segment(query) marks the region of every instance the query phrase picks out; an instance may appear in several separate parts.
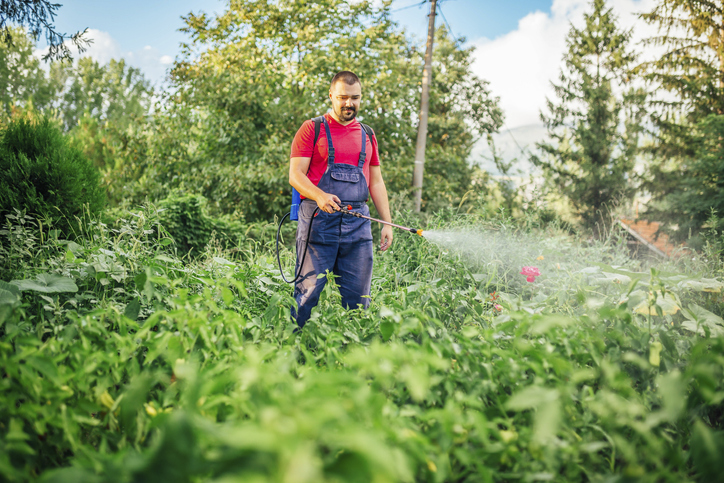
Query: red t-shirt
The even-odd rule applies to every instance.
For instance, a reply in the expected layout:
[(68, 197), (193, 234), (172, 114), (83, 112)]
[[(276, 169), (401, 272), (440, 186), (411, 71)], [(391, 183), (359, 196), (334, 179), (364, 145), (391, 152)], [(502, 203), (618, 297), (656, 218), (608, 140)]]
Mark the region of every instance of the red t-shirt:
[[(296, 134), (292, 145), (290, 157), (311, 157), (310, 166), (307, 175), (311, 182), (317, 186), (327, 167), (328, 147), (324, 125), (320, 124), (320, 130), (316, 145), (313, 151), (314, 131), (314, 124), (313, 120), (306, 120)], [(341, 125), (329, 114), (324, 114), (330, 128), (330, 132), (335, 151), (335, 162), (354, 165), (358, 165), (361, 149), (361, 132), (362, 127), (356, 119), (347, 125)], [(363, 171), (369, 189), (370, 177), (370, 165), (376, 166), (380, 165), (376, 137), (366, 136), (366, 156)]]

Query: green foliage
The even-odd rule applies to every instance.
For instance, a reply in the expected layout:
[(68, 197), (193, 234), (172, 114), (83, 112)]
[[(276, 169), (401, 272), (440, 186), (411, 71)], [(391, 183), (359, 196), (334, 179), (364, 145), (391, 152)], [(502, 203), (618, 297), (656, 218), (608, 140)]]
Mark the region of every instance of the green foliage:
[(147, 156), (149, 137), (151, 133), (149, 114), (154, 90), (139, 69), (127, 65), (124, 60), (112, 60), (107, 64), (101, 65), (87, 57), (75, 62), (68, 61), (52, 63), (48, 72), (41, 67), (39, 61), (34, 55), (35, 43), (22, 31), (18, 29), (11, 44), (0, 43), (0, 107), (6, 115), (0, 118), (0, 127), (19, 119), (38, 119), (44, 116), (58, 120), (71, 135), (71, 144), (80, 150), (101, 171), (111, 204), (122, 204), (128, 196), (127, 180), (138, 178), (138, 171)]
[[(302, 122), (326, 110), (329, 80), (341, 68), (354, 68), (363, 77), (365, 95), (373, 105), (392, 106), (390, 95), (401, 83), (400, 73), (408, 71), (406, 59), (411, 55), (403, 36), (394, 30), (390, 21), (368, 2), (353, 4), (335, 0), (323, 4), (311, 2), (265, 1), (234, 3), (217, 18), (190, 14), (185, 29), (192, 39), (184, 48), (184, 56), (172, 69), (173, 90), (165, 99), (163, 112), (157, 118), (159, 136), (152, 139), (152, 157), (141, 176), (140, 195), (156, 199), (170, 188), (191, 185), (213, 203), (212, 207), (223, 213), (237, 213), (249, 220), (267, 220), (280, 211), (280, 204), (287, 205), (291, 189), (288, 183), (288, 163), (289, 147), (294, 134)], [(386, 125), (365, 117), (381, 139), (385, 138)]]
[(55, 87), (49, 80), (40, 66), (40, 61), (34, 54), (35, 44), (23, 29), (9, 28), (8, 33), (12, 34), (12, 43), (0, 32), (0, 108), (5, 116), (10, 115), (14, 108), (22, 108), (29, 104), (38, 109), (44, 109), (50, 105), (55, 95)]
[[(646, 40), (645, 45), (662, 46), (668, 51), (654, 60), (640, 65), (639, 70), (650, 81), (676, 96), (652, 100), (655, 105), (662, 108), (655, 114), (664, 135), (685, 126), (680, 123), (695, 122), (711, 114), (724, 114), (724, 87), (720, 82), (723, 72), (724, 39), (721, 34), (721, 26), (724, 19), (724, 8), (720, 3), (689, 0), (660, 0), (651, 12), (641, 14), (644, 20), (658, 27), (660, 34)], [(683, 112), (684, 118), (679, 117)]]
[(649, 62), (642, 64), (638, 69), (651, 84), (667, 94), (650, 99), (651, 114), (656, 128), (653, 133), (655, 142), (648, 150), (651, 156), (643, 187), (652, 197), (647, 209), (647, 216), (665, 223), (665, 231), (675, 239), (683, 241), (692, 236), (691, 244), (697, 246), (701, 244), (699, 236), (711, 208), (719, 211), (722, 205), (715, 187), (722, 168), (717, 145), (721, 130), (719, 116), (724, 115), (724, 87), (721, 82), (724, 71), (724, 46), (721, 31), (724, 12), (721, 3), (684, 0), (661, 0), (651, 12), (642, 15), (643, 19), (659, 28), (660, 34), (647, 40), (646, 44), (664, 48), (666, 53)]
[(662, 183), (672, 188), (669, 192), (662, 193), (661, 189), (649, 204), (649, 212), (669, 221), (676, 221), (677, 229), (672, 231), (676, 239), (685, 239), (699, 233), (702, 228), (719, 231), (723, 228), (718, 222), (705, 226), (712, 210), (717, 213), (724, 213), (724, 149), (721, 144), (721, 140), (724, 135), (724, 115), (709, 115), (698, 122), (691, 134), (693, 154), (671, 169), (659, 165), (653, 170), (654, 174), (650, 179), (650, 184)]
[(127, 181), (138, 168), (147, 154), (147, 138), (150, 121), (149, 116), (153, 91), (148, 80), (144, 78), (140, 70), (127, 65), (124, 60), (112, 60), (103, 66), (87, 57), (73, 63), (67, 62), (51, 64), (49, 76), (53, 83), (58, 86), (54, 101), (57, 115), (70, 135), (72, 145), (78, 148), (101, 172), (111, 205), (121, 204), (128, 195)]
[[(296, 2), (281, 0), (232, 3), (219, 17), (189, 14), (186, 20), (190, 42), (184, 45), (184, 54), (172, 71), (173, 90), (167, 93), (154, 121), (154, 135), (148, 138), (148, 157), (135, 173), (135, 200), (162, 198), (171, 189), (191, 186), (209, 200), (213, 212), (234, 213), (250, 221), (268, 220), (287, 207), (291, 189), (288, 182), (289, 146), (301, 123), (328, 110), (329, 80), (341, 69), (354, 70), (363, 81), (363, 105), (359, 118), (374, 128), (378, 141), (385, 179), (391, 191), (407, 194), (412, 174), (416, 114), (419, 109), (419, 80), (422, 57), (389, 16), (389, 3), (330, 1), (322, 2)], [(442, 28), (435, 57), (436, 91), (431, 101), (431, 128), (429, 182), (429, 208), (458, 201), (469, 186), (471, 177), (467, 157), (476, 134), (496, 130), (503, 117), (486, 84), (471, 73), (472, 50), (452, 41)]]
[[(554, 86), (558, 102), (548, 100), (548, 115), (541, 114), (553, 143), (539, 143), (543, 155), (530, 158), (535, 165), (543, 168), (550, 183), (573, 204), (587, 227), (593, 228), (599, 218), (599, 212), (619, 200), (628, 200), (633, 196), (635, 188), (631, 180), (640, 137), (643, 114), (642, 105), (645, 95), (639, 90), (629, 87), (629, 72), (636, 57), (629, 49), (631, 33), (619, 30), (612, 9), (606, 9), (605, 0), (592, 0), (590, 13), (585, 14), (585, 27), (581, 29), (572, 26), (567, 39), (568, 51), (564, 58), (565, 67), (560, 73), (560, 83)], [(623, 95), (616, 93), (623, 89)]]
[(84, 115), (110, 125), (122, 132), (132, 124), (143, 120), (149, 113), (153, 90), (149, 81), (145, 79), (140, 69), (127, 65), (125, 60), (110, 60), (109, 64), (101, 65), (87, 56), (74, 63), (65, 62), (52, 64), (49, 75), (55, 84), (61, 87), (57, 95), (58, 112), (66, 131), (70, 131), (76, 127)]
[(82, 53), (91, 41), (84, 36), (87, 30), (70, 35), (58, 32), (53, 24), (56, 11), (61, 5), (52, 3), (48, 0), (34, 0), (30, 2), (19, 0), (8, 0), (0, 3), (0, 41), (7, 44), (13, 44), (20, 35), (7, 24), (13, 24), (27, 27), (30, 34), (36, 40), (44, 33), (48, 46), (48, 52), (44, 55), (43, 60), (51, 60), (70, 59), (71, 55), (68, 40)]
[(242, 225), (237, 221), (232, 221), (231, 217), (214, 218), (208, 215), (207, 201), (202, 195), (190, 195), (172, 194), (159, 203), (160, 223), (174, 240), (176, 248), (183, 254), (197, 256), (201, 254), (209, 243), (214, 239), (224, 248), (232, 248), (238, 244), (242, 235)]
[(11, 122), (0, 134), (0, 218), (4, 218), (15, 209), (22, 209), (46, 223), (50, 222), (67, 237), (73, 237), (83, 216), (97, 214), (104, 205), (105, 195), (100, 185), (100, 176), (96, 168), (76, 149), (70, 146), (60, 130), (46, 118), (36, 122), (21, 120)]
[[(641, 481), (712, 481), (721, 447), (724, 358), (723, 320), (705, 309), (689, 304), (686, 322), (681, 314), (659, 315), (665, 291), (679, 303), (722, 290), (723, 282), (656, 271), (644, 272), (615, 245), (584, 246), (549, 227), (547, 232), (488, 220), (476, 236), (495, 247), (475, 260), (460, 242), (441, 249), (420, 237), (399, 235), (392, 250), (377, 256), (369, 311), (343, 310), (332, 278), (304, 331), (294, 332), (289, 316), (289, 286), (281, 283), (269, 251), (209, 252), (191, 263), (178, 260), (159, 222), (160, 213), (151, 209), (119, 215), (114, 229), (98, 223), (88, 225), (80, 244), (45, 238), (22, 258), (23, 270), (13, 283), (0, 283), (0, 356), (4, 376), (0, 420), (0, 474), (5, 480), (76, 481), (175, 481), (221, 480), (319, 482), (356, 481), (496, 481), (550, 479), (572, 481), (626, 478)], [(480, 219), (469, 215), (452, 217), (448, 212), (430, 220), (428, 231), (480, 229)], [(520, 264), (540, 266), (541, 278), (531, 285), (518, 273)], [(617, 265), (592, 264), (604, 257)], [(68, 286), (49, 293), (48, 286)], [(290, 252), (281, 253), (289, 265)]]
[[(433, 78), (430, 90), (428, 133), (422, 202), (425, 211), (433, 213), (445, 208), (458, 205), (470, 190), (478, 191), (479, 187), (474, 187), (473, 181), (484, 176), (478, 167), (470, 164), (469, 159), (473, 146), (480, 136), (495, 132), (503, 125), (503, 114), (498, 105), (499, 98), (493, 96), (488, 87), (488, 83), (476, 77), (471, 71), (474, 49), (461, 47), (465, 39), (453, 40), (443, 25), (437, 29), (433, 59)], [(388, 183), (392, 192), (403, 194), (411, 193), (412, 163), (406, 163), (404, 173), (391, 171)], [(410, 142), (404, 155), (406, 159), (413, 160), (415, 143)], [(416, 96), (415, 103), (420, 102)]]

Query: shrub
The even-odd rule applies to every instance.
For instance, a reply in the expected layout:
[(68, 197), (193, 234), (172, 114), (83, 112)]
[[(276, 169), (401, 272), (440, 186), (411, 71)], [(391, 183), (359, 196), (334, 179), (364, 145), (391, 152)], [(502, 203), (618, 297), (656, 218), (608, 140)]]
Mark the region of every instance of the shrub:
[(85, 209), (91, 214), (101, 212), (105, 202), (105, 194), (100, 182), (100, 175), (97, 170), (80, 151), (70, 146), (60, 130), (46, 118), (36, 122), (21, 119), (10, 123), (0, 135), (0, 221), (13, 212), (14, 208), (23, 210), (42, 221), (47, 220), (68, 238), (73, 238)]
[(238, 221), (232, 220), (227, 216), (216, 218), (212, 217), (208, 214), (206, 198), (202, 195), (190, 194), (182, 194), (175, 192), (159, 203), (161, 224), (173, 238), (179, 251), (183, 254), (200, 255), (213, 237), (225, 248), (234, 247), (242, 233), (242, 225)]

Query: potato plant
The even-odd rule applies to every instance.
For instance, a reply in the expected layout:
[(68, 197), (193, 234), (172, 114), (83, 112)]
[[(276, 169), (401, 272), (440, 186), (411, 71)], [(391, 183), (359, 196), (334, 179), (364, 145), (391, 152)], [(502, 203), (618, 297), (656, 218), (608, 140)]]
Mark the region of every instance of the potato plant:
[[(70, 242), (32, 232), (30, 218), (20, 229), (10, 221), (0, 236), (28, 238), (2, 245), (14, 278), (0, 282), (0, 475), (1, 481), (88, 482), (169, 481), (389, 482), (618, 481), (715, 481), (723, 472), (724, 326), (718, 312), (722, 285), (716, 275), (650, 270), (624, 256), (616, 243), (586, 247), (561, 232), (541, 231), (463, 217), (427, 220), (429, 230), (466, 228), (490, 239), (506, 237), (493, 254), (469, 253), (400, 234), (391, 253), (377, 255), (370, 310), (344, 311), (332, 275), (310, 322), (299, 332), (289, 319), (290, 289), (279, 277), (271, 244), (247, 243), (229, 251), (209, 246), (203, 256), (190, 260), (177, 255), (151, 207), (122, 217), (115, 225), (90, 224), (80, 241)], [(520, 267), (536, 265), (541, 275), (527, 283)], [(283, 249), (284, 266), (292, 267), (291, 252)]]

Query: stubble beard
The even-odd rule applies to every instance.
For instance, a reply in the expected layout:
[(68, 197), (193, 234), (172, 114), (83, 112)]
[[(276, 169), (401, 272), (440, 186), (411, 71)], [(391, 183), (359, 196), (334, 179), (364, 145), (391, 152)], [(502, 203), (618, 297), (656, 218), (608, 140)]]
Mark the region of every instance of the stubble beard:
[(343, 122), (347, 122), (353, 120), (356, 116), (357, 112), (355, 108), (354, 107), (350, 108), (346, 108), (342, 107), (339, 112), (338, 115), (341, 121)]

